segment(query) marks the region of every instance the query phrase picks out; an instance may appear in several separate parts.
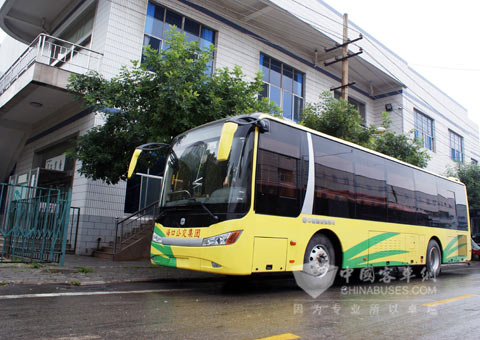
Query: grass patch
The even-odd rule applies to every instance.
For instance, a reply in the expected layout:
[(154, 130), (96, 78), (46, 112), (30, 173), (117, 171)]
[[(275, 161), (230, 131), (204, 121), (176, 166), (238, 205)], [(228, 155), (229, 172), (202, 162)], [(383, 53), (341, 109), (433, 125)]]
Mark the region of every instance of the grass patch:
[(34, 269), (38, 269), (42, 267), (44, 267), (44, 265), (40, 263), (36, 262), (32, 262), (30, 265), (30, 267)]
[(83, 273), (85, 274), (93, 272), (93, 268), (89, 267), (81, 266), (77, 266), (75, 267), (78, 273)]
[(0, 286), (5, 286), (9, 284), (9, 283), (4, 281), (0, 281)]
[(71, 281), (70, 284), (74, 286), (80, 286), (81, 285), (80, 281)]
[(58, 271), (54, 269), (45, 269), (40, 272), (45, 273), (53, 274), (51, 273), (57, 273)]

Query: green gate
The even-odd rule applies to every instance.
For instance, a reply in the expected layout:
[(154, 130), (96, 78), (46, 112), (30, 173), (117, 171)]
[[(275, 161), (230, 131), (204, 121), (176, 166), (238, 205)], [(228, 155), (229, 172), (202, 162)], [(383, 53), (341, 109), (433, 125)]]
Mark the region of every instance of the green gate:
[(58, 189), (33, 187), (0, 183), (0, 262), (53, 262), (63, 265), (66, 246), (68, 222), (69, 218), (71, 190), (66, 192)]

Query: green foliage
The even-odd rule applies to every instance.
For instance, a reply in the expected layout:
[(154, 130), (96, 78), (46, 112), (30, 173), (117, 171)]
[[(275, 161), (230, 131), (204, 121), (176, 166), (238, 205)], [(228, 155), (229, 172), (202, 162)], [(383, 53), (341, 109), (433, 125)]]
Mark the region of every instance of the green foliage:
[(74, 286), (80, 286), (81, 284), (81, 282), (79, 281), (73, 280), (75, 281), (71, 281), (70, 284)]
[(76, 269), (78, 273), (83, 273), (85, 274), (93, 272), (93, 268), (89, 267), (81, 266), (76, 266), (75, 269)]
[(92, 179), (100, 179), (113, 184), (125, 179), (130, 156), (136, 146), (149, 142), (163, 142), (170, 143), (173, 137), (187, 130), (208, 122), (228, 116), (257, 112), (279, 112), (278, 108), (267, 99), (257, 100), (262, 85), (260, 72), (252, 82), (246, 81), (240, 67), (236, 66), (232, 71), (226, 68), (217, 69), (213, 74), (208, 74), (208, 64), (214, 52), (213, 48), (205, 50), (201, 49), (197, 42), (188, 42), (183, 34), (176, 32), (172, 29), (167, 35), (166, 42), (170, 49), (157, 51), (147, 48), (144, 51), (143, 63), (133, 62), (131, 68), (123, 67), (118, 75), (110, 79), (106, 79), (100, 74), (93, 72), (83, 75), (72, 75), (68, 88), (95, 110), (100, 111), (105, 119), (105, 124), (92, 129), (78, 139), (78, 143), (72, 154), (83, 163), (79, 172)]
[[(396, 133), (390, 130), (387, 130), (381, 134), (376, 135), (372, 147), (374, 150), (422, 168), (426, 167), (431, 157), (426, 149), (423, 148), (421, 142), (406, 135)], [(391, 121), (388, 116), (388, 113), (384, 112), (383, 117), (383, 127), (387, 129), (391, 126)]]
[(320, 95), (320, 101), (316, 103), (311, 103), (307, 104), (302, 116), (302, 120), (300, 124), (324, 133), (367, 147), (371, 147), (372, 137), (377, 130), (375, 126), (366, 127), (362, 125), (363, 121), (361, 115), (355, 107), (343, 99), (338, 100), (333, 97), (328, 90)]
[(37, 262), (33, 262), (30, 264), (31, 268), (36, 269), (38, 269), (44, 266), (43, 264)]
[(447, 168), (446, 175), (458, 178), (461, 182), (465, 184), (467, 191), (469, 206), (470, 209), (480, 209), (480, 166), (476, 164), (462, 164), (458, 163), (455, 167), (451, 168)]
[(0, 281), (0, 286), (5, 286), (9, 285), (9, 283), (5, 281)]
[(371, 125), (367, 127), (363, 125), (363, 121), (361, 116), (354, 106), (343, 99), (337, 100), (328, 91), (321, 94), (319, 102), (314, 104), (308, 104), (305, 109), (302, 118), (301, 124), (324, 133), (349, 141), (374, 150), (422, 168), (426, 167), (430, 158), (427, 150), (423, 149), (420, 143), (407, 136), (395, 133), (394, 131), (389, 130), (391, 122), (386, 112), (383, 116), (383, 127), (386, 132), (380, 133), (375, 125)]

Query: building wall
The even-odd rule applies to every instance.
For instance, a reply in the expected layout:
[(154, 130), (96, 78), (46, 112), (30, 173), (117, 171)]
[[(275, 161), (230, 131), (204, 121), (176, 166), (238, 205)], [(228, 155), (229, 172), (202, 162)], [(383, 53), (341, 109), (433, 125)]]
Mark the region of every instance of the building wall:
[[(480, 160), (479, 152), (478, 127), (469, 120), (466, 110), (410, 69), (408, 64), (364, 32), (368, 38), (359, 43), (367, 52), (362, 57), (407, 86), (403, 93), (384, 97), (376, 100), (353, 89), (350, 90), (350, 96), (366, 105), (366, 124), (381, 125), (385, 104), (392, 104), (393, 110), (389, 114), (392, 121), (392, 129), (400, 133), (409, 133), (413, 128), (415, 108), (435, 120), (435, 148), (428, 169), (442, 174), (446, 166), (451, 164), (448, 133), (448, 128), (463, 136), (467, 161), (472, 157)], [(304, 96), (306, 102), (316, 102), (322, 92), (338, 85), (338, 79), (334, 79), (299, 60), (226, 23), (194, 9), (183, 1), (159, 0), (154, 2), (208, 26), (217, 31), (215, 68), (241, 66), (248, 80), (252, 80), (258, 71), (260, 53), (265, 53), (305, 73)], [(139, 60), (141, 56), (146, 13), (148, 1), (108, 0), (98, 0), (92, 36), (91, 48), (104, 54), (99, 72), (109, 79), (117, 74), (123, 65), (131, 65), (130, 60)], [(100, 181), (93, 181), (80, 176), (76, 171), (73, 185), (72, 206), (80, 207), (81, 213), (77, 254), (89, 254), (99, 245), (106, 245), (113, 240), (115, 233), (115, 217), (123, 216), (125, 184), (108, 185)], [(15, 172), (20, 173), (31, 168), (34, 151), (74, 133), (82, 134), (95, 125), (102, 124), (101, 116), (93, 113), (25, 146)], [(334, 32), (332, 38), (338, 39), (341, 27), (324, 17), (314, 13), (308, 12), (286, 0), (274, 0), (276, 4), (292, 12), (299, 11), (302, 18), (317, 21), (326, 29), (324, 33)], [(32, 132), (33, 136), (79, 111), (73, 107), (62, 113), (54, 113)], [(281, 46), (294, 55), (298, 54), (295, 48), (286, 44), (278, 35), (263, 32), (263, 38)], [(322, 2), (311, 2), (317, 12), (339, 19), (339, 13)], [(198, 0), (198, 4), (208, 7), (210, 1)], [(254, 29), (246, 23), (236, 22), (250, 30)], [(298, 52), (302, 59), (309, 57)], [(354, 29), (358, 32), (359, 28), (352, 25)]]
[[(361, 57), (368, 61), (374, 66), (402, 82), (406, 87), (403, 92), (401, 109), (395, 111), (390, 114), (393, 122), (392, 126), (396, 131), (408, 134), (414, 127), (414, 119), (413, 108), (417, 109), (433, 119), (435, 124), (436, 150), (430, 153), (432, 157), (427, 169), (440, 174), (444, 173), (445, 168), (454, 164), (450, 157), (449, 135), (448, 130), (452, 130), (464, 138), (465, 163), (469, 163), (472, 157), (479, 160), (480, 156), (479, 129), (477, 125), (469, 119), (466, 109), (412, 69), (408, 63), (354, 23), (349, 21), (349, 36), (353, 37), (362, 34), (364, 38), (356, 43), (357, 47), (362, 47), (364, 52)], [(304, 21), (316, 27), (329, 37), (340, 43), (343, 28), (342, 23), (343, 15), (321, 0), (309, 2), (303, 5), (287, 0), (272, 0), (273, 3), (299, 17)], [(376, 100), (378, 106), (388, 102), (399, 103), (390, 96), (389, 99)]]

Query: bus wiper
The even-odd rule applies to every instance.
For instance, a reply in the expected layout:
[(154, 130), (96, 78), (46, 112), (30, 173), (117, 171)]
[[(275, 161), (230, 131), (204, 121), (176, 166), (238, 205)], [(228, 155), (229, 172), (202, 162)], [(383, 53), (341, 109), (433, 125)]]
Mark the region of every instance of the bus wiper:
[(203, 202), (199, 201), (198, 202), (195, 198), (192, 197), (187, 199), (187, 201), (193, 202), (196, 203), (202, 207), (215, 221), (218, 221), (218, 216), (214, 215), (206, 206)]

